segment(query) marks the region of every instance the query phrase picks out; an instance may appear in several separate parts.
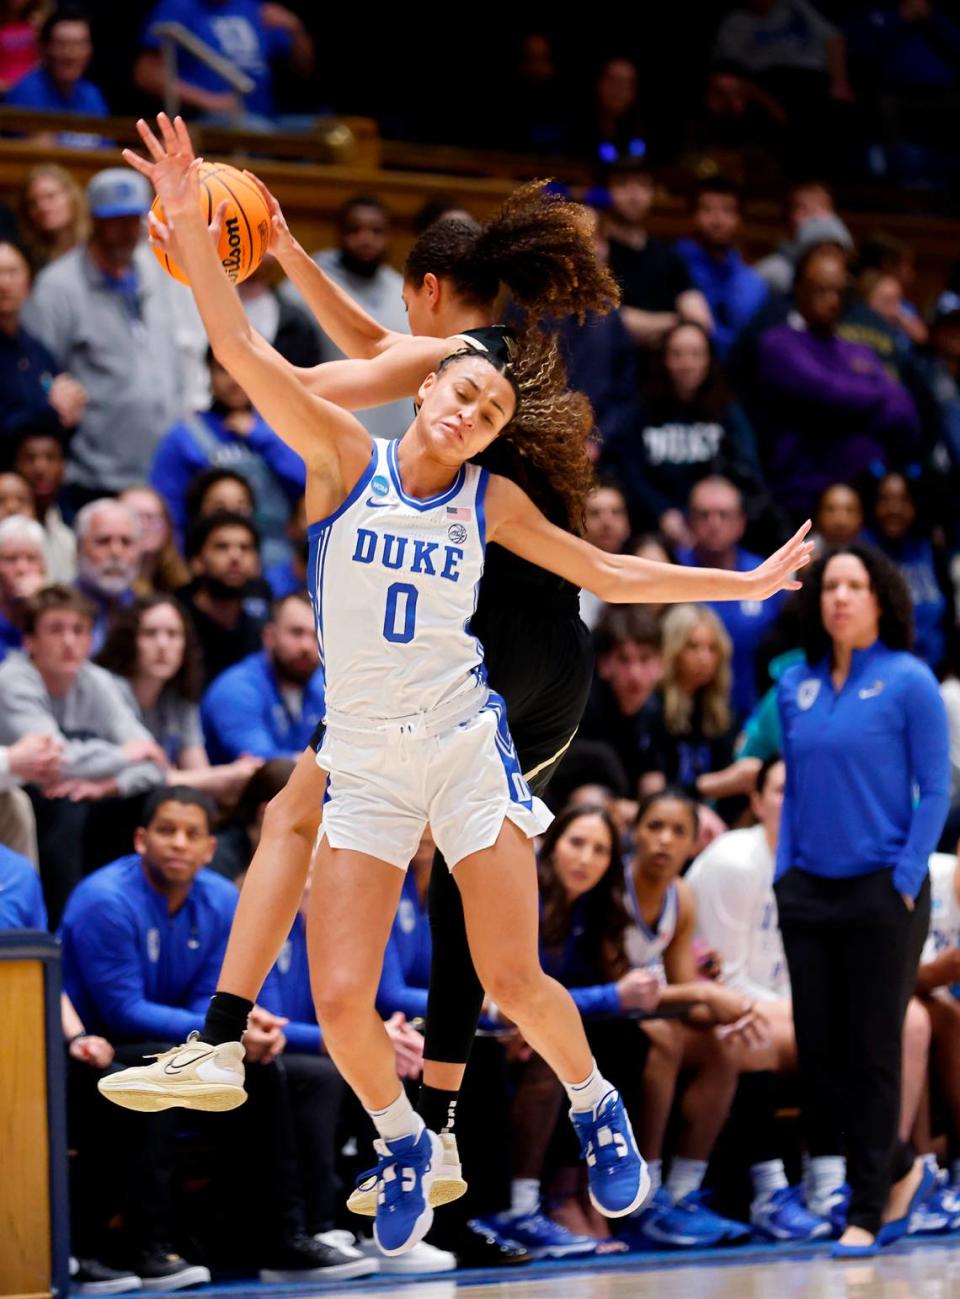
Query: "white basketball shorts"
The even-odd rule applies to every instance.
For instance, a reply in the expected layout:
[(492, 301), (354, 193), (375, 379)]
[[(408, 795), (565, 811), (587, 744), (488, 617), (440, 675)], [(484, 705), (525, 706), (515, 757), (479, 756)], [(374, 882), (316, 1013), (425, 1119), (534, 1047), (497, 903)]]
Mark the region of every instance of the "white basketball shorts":
[(466, 856), (494, 845), (505, 820), (510, 820), (531, 838), (545, 830), (553, 818), (545, 804), (532, 794), (523, 777), (507, 725), (505, 703), (493, 692), (472, 716), (436, 734), (424, 733), (424, 727), (399, 725), (366, 733), (346, 728), (330, 718), (316, 762), (329, 773), (319, 837), (326, 837), (332, 847), (363, 852), (406, 870), (428, 825), (451, 871)]

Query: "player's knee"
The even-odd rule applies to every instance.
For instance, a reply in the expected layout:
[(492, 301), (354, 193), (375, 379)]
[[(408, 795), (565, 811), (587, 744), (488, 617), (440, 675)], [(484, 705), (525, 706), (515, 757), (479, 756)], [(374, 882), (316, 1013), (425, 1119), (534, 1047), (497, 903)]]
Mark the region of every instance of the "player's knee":
[(288, 784), (272, 798), (265, 808), (261, 829), (261, 837), (282, 839), (294, 834), (300, 834), (314, 839), (319, 826), (321, 813), (320, 802), (307, 804)]
[(340, 970), (320, 979), (313, 986), (313, 998), (318, 1021), (323, 1030), (335, 1029), (337, 1025), (355, 1023), (358, 1017), (369, 1011), (375, 1000), (375, 990), (370, 988), (369, 979), (363, 974)]
[(482, 981), (487, 993), (508, 1018), (514, 1019), (532, 1005), (542, 993), (545, 977), (538, 963), (525, 960), (501, 960)]

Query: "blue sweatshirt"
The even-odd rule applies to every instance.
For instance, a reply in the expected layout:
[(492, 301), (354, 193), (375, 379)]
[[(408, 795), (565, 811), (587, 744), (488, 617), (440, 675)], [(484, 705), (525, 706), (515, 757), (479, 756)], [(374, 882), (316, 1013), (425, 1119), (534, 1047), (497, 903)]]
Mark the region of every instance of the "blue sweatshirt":
[(0, 930), (11, 929), (48, 929), (48, 918), (38, 874), (29, 860), (0, 843)]
[(570, 911), (568, 934), (562, 950), (541, 947), (541, 959), (544, 970), (567, 988), (582, 1016), (605, 1014), (617, 1014), (622, 1010), (616, 982), (604, 981), (593, 951), (596, 945), (589, 934), (591, 893), (587, 893), (576, 900)]
[(305, 920), (298, 914), (285, 944), (261, 991), (258, 1003), (273, 1013), (287, 1018), (289, 1022), (283, 1030), (287, 1040), (286, 1054), (319, 1054), (323, 1049), (322, 1033), (317, 1023), (309, 976)]
[(891, 868), (896, 890), (916, 898), (927, 874), (929, 855), (935, 850), (949, 807), (950, 776), (947, 721), (937, 682), (929, 668), (909, 652), (892, 651), (878, 641), (867, 649), (854, 651), (850, 673), (839, 694), (832, 685), (829, 658), (812, 667), (803, 662), (785, 671), (777, 689), (787, 775), (776, 867), (777, 879), (793, 867), (827, 878), (852, 877)]
[(202, 1023), (209, 1000), (215, 990), (238, 897), (234, 885), (207, 868), (199, 872), (183, 905), (171, 916), (165, 899), (148, 884), (139, 855), (131, 854), (103, 867), (80, 882), (69, 899), (61, 925), (64, 985), (88, 1031), (122, 1041), (181, 1042)]
[(220, 674), (209, 687), (202, 698), (200, 711), (208, 755), (212, 764), (229, 763), (242, 754), (250, 754), (268, 759), (299, 757), (324, 715), (324, 674), (318, 667), (303, 688), (300, 715), (295, 716), (284, 698), (267, 654), (261, 651), (246, 658)]
[(675, 246), (686, 265), (695, 286), (702, 292), (708, 303), (714, 323), (713, 343), (719, 358), (725, 358), (741, 330), (767, 300), (770, 290), (765, 280), (751, 267), (745, 264), (738, 251), (731, 248), (716, 256), (694, 239), (679, 239)]
[(420, 900), (413, 871), (409, 870), (405, 877), (401, 897), (385, 952), (382, 973), (376, 1001), (377, 1011), (386, 1019), (399, 1010), (409, 1019), (425, 1017), (432, 951), (432, 942), (427, 908)]

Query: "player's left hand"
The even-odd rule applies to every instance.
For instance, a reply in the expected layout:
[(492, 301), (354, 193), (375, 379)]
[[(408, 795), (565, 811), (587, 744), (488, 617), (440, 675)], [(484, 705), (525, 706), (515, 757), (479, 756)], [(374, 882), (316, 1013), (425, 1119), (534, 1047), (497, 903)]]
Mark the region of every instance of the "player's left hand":
[(812, 525), (808, 519), (788, 542), (755, 569), (745, 575), (746, 598), (762, 600), (782, 590), (798, 590), (803, 584), (792, 575), (810, 563), (815, 544), (805, 539)]

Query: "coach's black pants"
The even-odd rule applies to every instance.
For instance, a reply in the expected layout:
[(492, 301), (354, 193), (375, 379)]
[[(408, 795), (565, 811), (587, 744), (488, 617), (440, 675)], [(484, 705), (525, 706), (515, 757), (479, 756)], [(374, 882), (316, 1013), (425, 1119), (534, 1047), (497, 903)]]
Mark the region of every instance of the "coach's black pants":
[(780, 924), (791, 980), (804, 1123), (810, 1156), (845, 1153), (852, 1198), (847, 1221), (876, 1234), (891, 1184), (909, 1172), (913, 1151), (896, 1137), (901, 1097), (902, 1027), (928, 925), (930, 912), (930, 885), (927, 879), (911, 913), (894, 887), (889, 869), (847, 879), (828, 879), (792, 869), (776, 885)]

